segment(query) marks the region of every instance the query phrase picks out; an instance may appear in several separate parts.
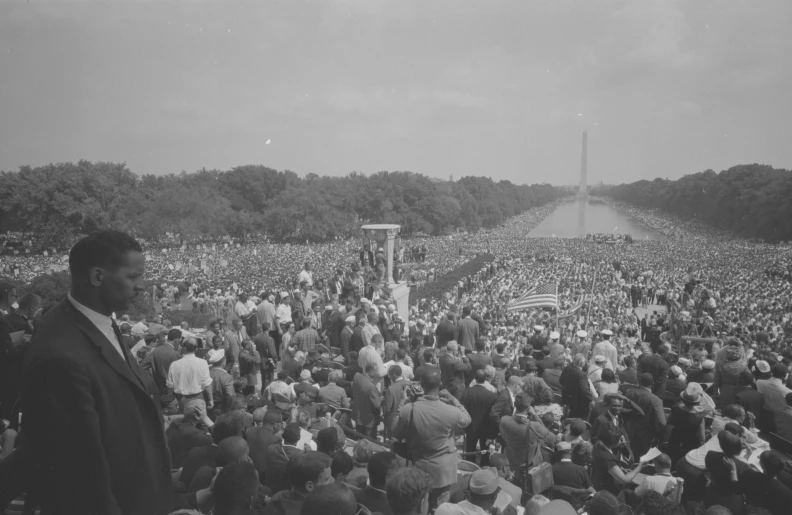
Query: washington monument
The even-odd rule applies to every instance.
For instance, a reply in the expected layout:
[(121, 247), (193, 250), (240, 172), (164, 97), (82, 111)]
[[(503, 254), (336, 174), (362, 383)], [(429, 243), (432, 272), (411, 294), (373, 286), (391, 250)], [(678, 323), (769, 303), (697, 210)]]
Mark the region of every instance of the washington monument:
[(587, 132), (583, 132), (582, 141), (581, 166), (579, 189), (577, 196), (577, 198), (581, 199), (585, 199), (587, 196)]

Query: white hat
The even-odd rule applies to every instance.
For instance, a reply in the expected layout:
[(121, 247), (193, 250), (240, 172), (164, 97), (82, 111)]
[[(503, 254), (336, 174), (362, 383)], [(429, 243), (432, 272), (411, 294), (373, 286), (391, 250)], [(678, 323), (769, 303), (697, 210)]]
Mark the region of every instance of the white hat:
[(303, 380), (311, 379), (311, 373), (309, 370), (305, 369), (301, 371), (300, 375), (300, 379)]
[(683, 372), (682, 371), (682, 370), (679, 366), (675, 365), (670, 368), (670, 372), (676, 376), (681, 376)]
[(368, 298), (364, 297), (360, 300), (361, 303), (366, 304), (371, 304), (371, 302)]
[(209, 363), (213, 364), (218, 363), (225, 357), (225, 349), (213, 349), (208, 352)]
[(355, 322), (356, 318), (354, 315), (349, 315), (351, 316), (346, 317), (345, 321), (346, 323), (351, 322)]
[(576, 334), (578, 337), (583, 338), (587, 337), (588, 333), (584, 330), (578, 330)]
[(594, 359), (595, 363), (605, 363), (607, 362), (607, 358), (606, 357), (601, 355), (597, 355)]
[(288, 297), (289, 295), (289, 293), (285, 291), (281, 291), (283, 292), (280, 292), (280, 298), (283, 299)]
[(607, 329), (603, 329), (601, 332), (601, 334), (609, 336), (613, 335), (613, 332)]
[(558, 332), (554, 331), (550, 333), (550, 339), (555, 340), (560, 338), (560, 334)]
[(715, 362), (712, 360), (708, 360), (710, 359), (706, 360), (702, 363), (702, 368), (707, 369), (714, 369), (715, 367)]
[(763, 374), (769, 373), (771, 369), (769, 363), (766, 361), (762, 360), (758, 360), (757, 362), (756, 360), (756, 367), (760, 373), (765, 373)]
[(332, 311), (333, 309), (332, 305), (328, 304), (325, 306), (325, 310), (328, 311)]
[(540, 331), (544, 330), (544, 326), (540, 325), (536, 325), (533, 327), (535, 331)]

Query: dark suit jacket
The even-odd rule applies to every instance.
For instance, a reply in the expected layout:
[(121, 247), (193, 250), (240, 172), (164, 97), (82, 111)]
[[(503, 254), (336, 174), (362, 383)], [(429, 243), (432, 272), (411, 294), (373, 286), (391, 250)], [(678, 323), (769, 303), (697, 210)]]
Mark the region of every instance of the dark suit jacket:
[(448, 390), (455, 397), (459, 398), (466, 386), (464, 373), (472, 368), (470, 364), (457, 357), (447, 353), (444, 353), (439, 356), (439, 365), (441, 373), (442, 383), (442, 387)]
[(593, 397), (586, 374), (577, 366), (570, 364), (563, 371), (560, 377), (560, 381), (562, 389), (562, 399), (564, 404), (569, 406), (570, 410), (576, 411), (589, 404)]
[(458, 342), (461, 348), (470, 350), (474, 350), (475, 343), (479, 336), (479, 323), (469, 318), (463, 318), (458, 325)]
[(270, 445), (281, 442), (281, 438), (274, 434), (271, 427), (261, 426), (257, 426), (248, 429), (246, 433), (246, 438), (249, 448), (249, 455), (263, 482), (267, 467), (266, 454)]
[(369, 484), (365, 488), (359, 489), (355, 489), (354, 493), (358, 504), (362, 505), (369, 509), (372, 513), (377, 513), (383, 515), (394, 515), (387, 500), (385, 492), (372, 488)]
[(759, 419), (764, 405), (764, 398), (762, 394), (751, 388), (745, 388), (737, 393), (735, 396), (735, 402), (743, 407), (748, 412), (753, 413), (757, 420)]
[(638, 375), (645, 373), (650, 373), (654, 379), (654, 383), (652, 387), (652, 393), (662, 398), (665, 393), (665, 387), (668, 375), (669, 367), (668, 363), (660, 356), (655, 354), (643, 357), (637, 361), (637, 371)]
[(284, 445), (280, 442), (270, 445), (267, 449), (265, 457), (266, 463), (266, 470), (265, 485), (269, 488), (273, 495), (279, 491), (292, 489), (287, 474), (287, 469), (288, 463), (292, 456), (304, 452), (293, 446)]
[(561, 486), (565, 486), (578, 489), (585, 489), (591, 487), (591, 482), (588, 473), (585, 468), (570, 461), (562, 461), (552, 465), (554, 484)]
[(362, 373), (358, 373), (354, 376), (352, 389), (353, 393), (352, 414), (354, 421), (358, 424), (367, 427), (376, 427), (380, 419), (380, 409), (382, 402), (382, 398), (376, 386), (368, 376)]
[(627, 368), (617, 372), (618, 376), (620, 382), (634, 385), (638, 385), (637, 369), (633, 368)]
[(469, 437), (476, 435), (488, 436), (491, 431), (490, 413), (494, 404), (497, 399), (497, 394), (480, 385), (475, 385), (465, 390), (461, 396), (460, 401), (471, 417), (471, 423), (464, 429)]
[(261, 362), (260, 363), (260, 370), (263, 372), (270, 368), (268, 358), (272, 359), (274, 361), (278, 361), (278, 357), (274, 339), (266, 333), (260, 333), (255, 337), (254, 342), (255, 347), (259, 354)]
[(362, 327), (358, 325), (353, 329), (353, 333), (350, 340), (351, 346), (350, 350), (358, 352), (362, 349), (364, 345), (364, 341), (362, 331)]
[(451, 322), (447, 318), (439, 323), (435, 331), (436, 338), (438, 347), (442, 347), (450, 341), (456, 339), (457, 329), (453, 322)]
[(141, 370), (125, 348), (126, 361), (100, 331), (68, 301), (64, 300), (45, 315), (38, 325), (24, 367), (22, 381), (23, 427), (34, 480), (29, 493), (41, 499), (44, 509), (52, 513), (119, 514), (167, 514), (174, 510), (175, 504), (170, 475), (170, 454), (166, 446), (157, 388)]
[(166, 343), (157, 347), (151, 352), (152, 358), (152, 370), (154, 381), (162, 394), (167, 392), (166, 382), (170, 365), (175, 361), (181, 359), (180, 353), (174, 349), (172, 345)]

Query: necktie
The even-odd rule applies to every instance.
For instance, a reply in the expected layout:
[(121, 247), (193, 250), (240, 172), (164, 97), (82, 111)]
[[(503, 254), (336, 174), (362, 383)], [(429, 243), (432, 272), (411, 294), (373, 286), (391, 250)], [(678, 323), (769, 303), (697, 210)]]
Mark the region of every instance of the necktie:
[(126, 351), (120, 330), (116, 322), (113, 320), (111, 324), (123, 357), (124, 357), (125, 361), (128, 360)]

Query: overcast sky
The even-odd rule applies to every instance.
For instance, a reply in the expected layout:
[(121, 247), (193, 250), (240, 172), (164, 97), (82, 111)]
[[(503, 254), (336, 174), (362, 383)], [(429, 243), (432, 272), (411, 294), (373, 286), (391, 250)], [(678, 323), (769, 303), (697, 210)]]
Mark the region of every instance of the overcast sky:
[(677, 178), (689, 173), (756, 162), (792, 169), (792, 1), (780, 0), (372, 0), (149, 1), (0, 0), (0, 170), (79, 159), (125, 161), (133, 172), (158, 174), (257, 164), (304, 173), (343, 175), (352, 171), (408, 170), (442, 178), (482, 175), (524, 183), (572, 184), (578, 181), (581, 132), (589, 132), (589, 180), (619, 183), (657, 177)]

